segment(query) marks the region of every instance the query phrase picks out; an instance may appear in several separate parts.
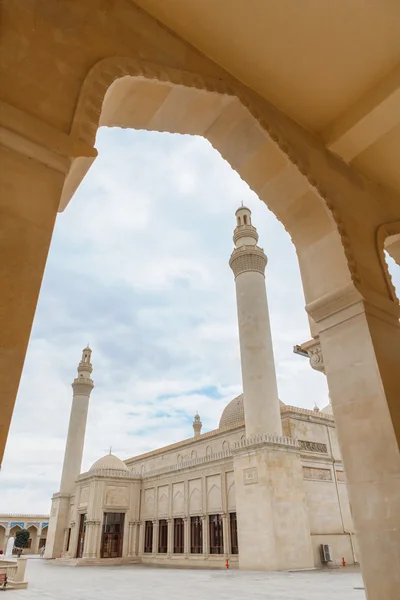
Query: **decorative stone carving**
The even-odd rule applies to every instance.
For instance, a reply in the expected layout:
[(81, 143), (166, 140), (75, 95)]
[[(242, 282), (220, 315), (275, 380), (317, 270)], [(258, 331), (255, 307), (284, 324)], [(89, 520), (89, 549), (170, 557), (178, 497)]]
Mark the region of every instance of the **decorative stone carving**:
[(319, 341), (319, 336), (309, 341), (305, 342), (299, 346), (294, 347), (296, 352), (303, 354), (307, 354), (309, 358), (311, 367), (316, 370), (324, 373), (325, 371), (321, 345)]
[(321, 345), (319, 344), (314, 347), (314, 348), (310, 349), (309, 354), (310, 360), (310, 364), (312, 368), (321, 372), (324, 372), (324, 365)]
[(105, 504), (108, 505), (123, 506), (127, 504), (128, 500), (128, 491), (127, 487), (117, 486), (107, 486), (106, 490), (105, 499)]
[(303, 475), (304, 479), (318, 480), (323, 481), (332, 481), (332, 474), (331, 469), (320, 468), (310, 467), (303, 467)]
[(300, 445), (301, 449), (306, 451), (322, 453), (327, 453), (327, 445), (323, 443), (316, 442), (305, 440), (298, 440)]
[(243, 470), (243, 475), (244, 485), (247, 485), (254, 484), (258, 483), (258, 474), (256, 466), (251, 468), (247, 468)]
[(255, 246), (242, 246), (235, 249), (232, 253), (229, 263), (235, 278), (241, 273), (249, 271), (255, 271), (264, 275), (265, 269), (267, 262), (267, 258), (262, 249)]
[(80, 501), (79, 505), (85, 505), (88, 503), (89, 499), (89, 488), (88, 486), (81, 488)]

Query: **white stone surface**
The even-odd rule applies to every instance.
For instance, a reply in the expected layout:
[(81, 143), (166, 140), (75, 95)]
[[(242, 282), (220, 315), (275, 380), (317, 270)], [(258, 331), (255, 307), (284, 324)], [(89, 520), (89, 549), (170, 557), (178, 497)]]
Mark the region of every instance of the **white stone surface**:
[(101, 568), (97, 567), (72, 567), (58, 566), (41, 559), (28, 560), (26, 579), (30, 582), (27, 590), (11, 592), (13, 600), (111, 600), (125, 600), (129, 598), (140, 598), (140, 600), (152, 600), (156, 597), (168, 600), (183, 598), (190, 600), (203, 600), (214, 597), (223, 600), (235, 598), (244, 598), (253, 600), (365, 600), (365, 592), (361, 589), (363, 585), (361, 575), (358, 569), (349, 568), (326, 571), (282, 572), (253, 572), (233, 570), (225, 571), (175, 569), (158, 569), (140, 566), (114, 567)]

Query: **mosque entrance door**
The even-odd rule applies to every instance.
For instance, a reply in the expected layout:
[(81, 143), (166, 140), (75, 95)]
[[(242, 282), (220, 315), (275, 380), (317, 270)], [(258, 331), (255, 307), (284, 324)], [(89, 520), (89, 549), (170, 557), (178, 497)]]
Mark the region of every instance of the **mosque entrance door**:
[(122, 555), (123, 534), (125, 513), (104, 513), (103, 529), (101, 547), (101, 558), (112, 558), (121, 557)]
[(86, 513), (80, 515), (79, 530), (78, 535), (77, 550), (76, 557), (78, 558), (82, 558), (83, 552), (84, 544), (86, 529), (86, 517), (87, 517)]

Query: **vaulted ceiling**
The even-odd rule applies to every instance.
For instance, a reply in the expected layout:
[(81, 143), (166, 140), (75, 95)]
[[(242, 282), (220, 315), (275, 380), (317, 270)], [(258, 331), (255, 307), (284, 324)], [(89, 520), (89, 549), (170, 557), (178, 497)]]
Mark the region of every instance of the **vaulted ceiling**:
[(382, 182), (400, 192), (400, 2), (396, 0), (358, 0), (335, 2), (316, 0), (182, 0), (136, 0), (137, 4), (244, 83), (253, 89), (314, 134), (320, 137), (331, 150), (375, 180)]

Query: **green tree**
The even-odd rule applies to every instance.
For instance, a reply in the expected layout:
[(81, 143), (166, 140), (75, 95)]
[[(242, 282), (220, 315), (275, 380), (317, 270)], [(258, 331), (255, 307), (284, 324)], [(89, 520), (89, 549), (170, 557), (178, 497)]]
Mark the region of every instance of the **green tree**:
[[(30, 535), (29, 531), (25, 529), (21, 529), (16, 532), (14, 546), (17, 548), (25, 548), (27, 545)], [(19, 555), (21, 554), (20, 552)]]

